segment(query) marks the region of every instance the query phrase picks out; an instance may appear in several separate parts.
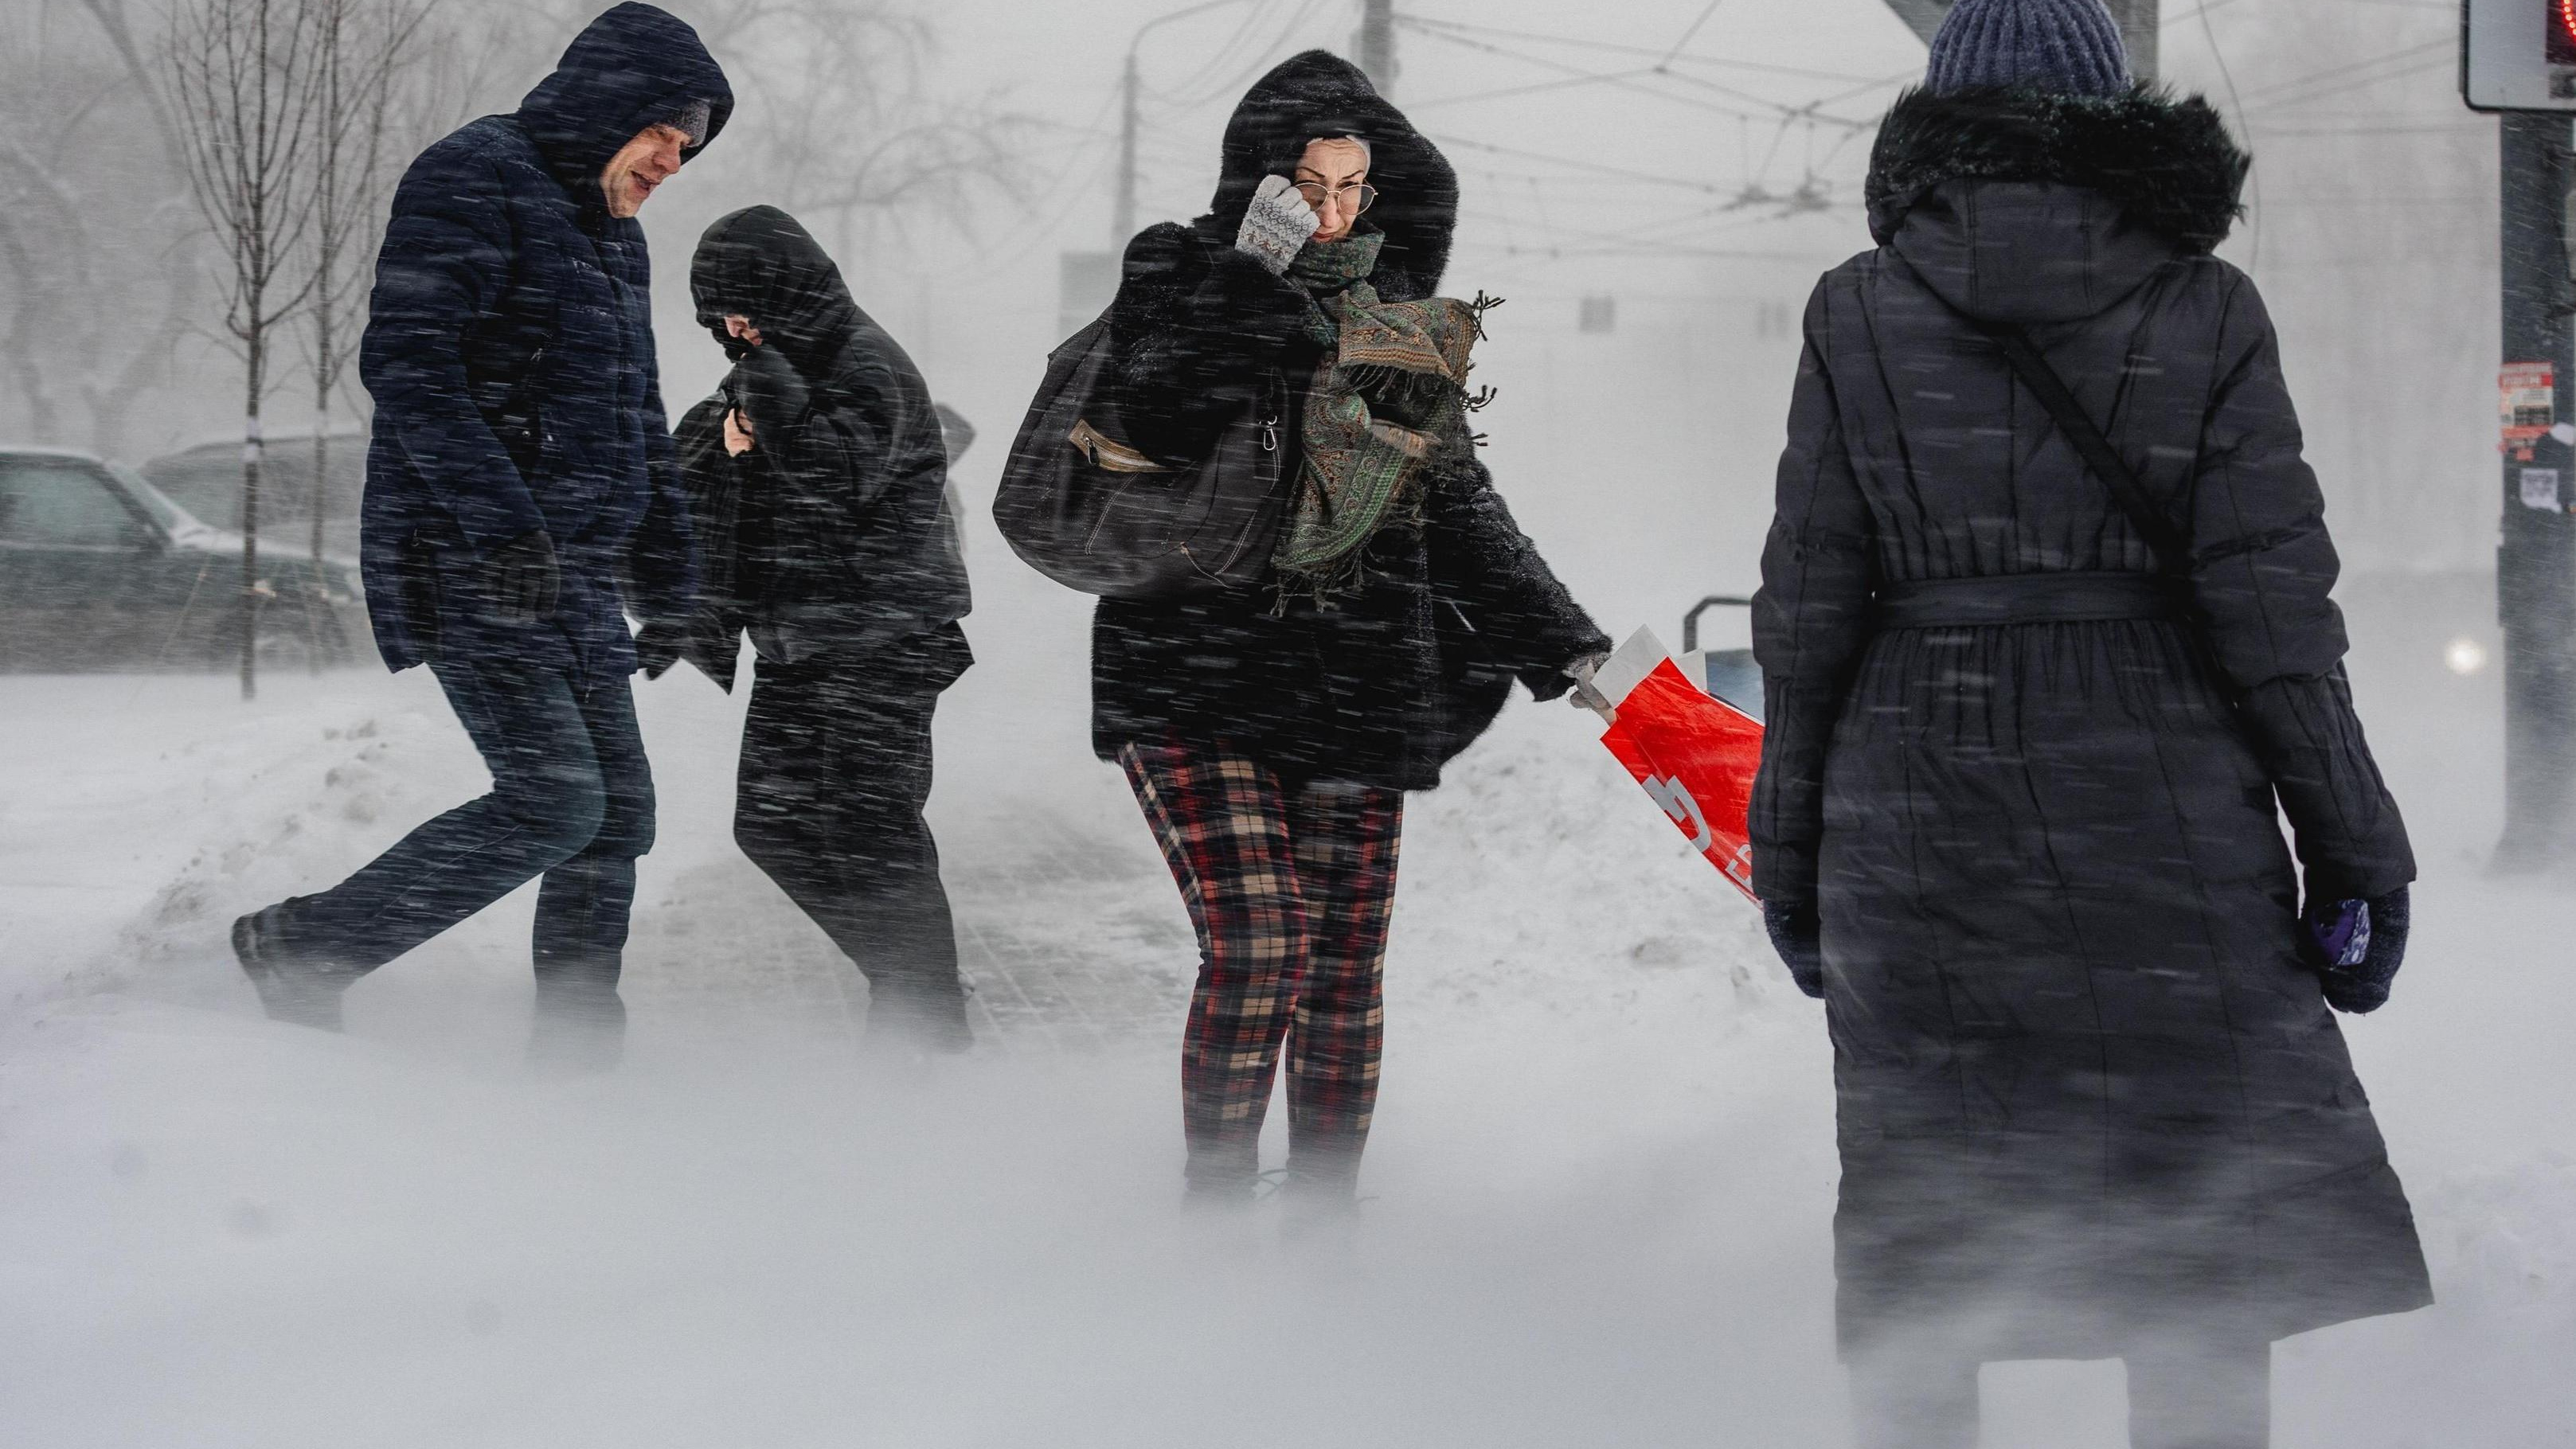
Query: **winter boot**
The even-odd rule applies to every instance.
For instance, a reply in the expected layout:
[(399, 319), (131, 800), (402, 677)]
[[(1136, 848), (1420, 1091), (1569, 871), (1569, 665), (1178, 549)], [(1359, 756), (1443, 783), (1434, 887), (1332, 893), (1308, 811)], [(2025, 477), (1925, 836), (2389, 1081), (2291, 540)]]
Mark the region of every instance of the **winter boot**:
[(1359, 1216), (1356, 1186), (1360, 1157), (1359, 1143), (1337, 1141), (1322, 1147), (1293, 1141), (1288, 1166), (1279, 1194), (1283, 1208), (1280, 1229), (1283, 1244), (1331, 1252), (1347, 1249), (1356, 1237)]
[(1259, 1197), (1262, 1178), (1258, 1164), (1258, 1135), (1241, 1140), (1191, 1141), (1188, 1150), (1183, 1201), (1186, 1211), (1228, 1213), (1250, 1208)]
[(238, 918), (231, 927), (231, 944), (239, 965), (254, 987), (268, 1016), (273, 1020), (334, 1032), (342, 1030), (342, 996), (359, 973), (296, 951), (285, 937), (284, 902)]
[(540, 967), (527, 1058), (530, 1068), (540, 1075), (559, 1077), (595, 1075), (614, 1070), (622, 1059), (627, 1012), (617, 989), (618, 969), (614, 961), (604, 966), (568, 967), (553, 962)]
[(909, 1058), (961, 1055), (971, 1049), (974, 1037), (968, 1020), (962, 983), (920, 982), (882, 973), (869, 977), (869, 1009), (866, 1034), (870, 1054), (895, 1054)]

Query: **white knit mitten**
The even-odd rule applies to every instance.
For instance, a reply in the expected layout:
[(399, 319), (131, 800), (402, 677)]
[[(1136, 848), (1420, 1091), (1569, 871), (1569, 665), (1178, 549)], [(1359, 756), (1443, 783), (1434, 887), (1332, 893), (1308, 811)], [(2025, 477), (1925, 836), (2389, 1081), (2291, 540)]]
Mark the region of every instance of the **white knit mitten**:
[(1320, 219), (1289, 179), (1275, 174), (1264, 177), (1245, 214), (1235, 242), (1236, 249), (1254, 257), (1274, 275), (1284, 275), (1298, 253), (1320, 226)]

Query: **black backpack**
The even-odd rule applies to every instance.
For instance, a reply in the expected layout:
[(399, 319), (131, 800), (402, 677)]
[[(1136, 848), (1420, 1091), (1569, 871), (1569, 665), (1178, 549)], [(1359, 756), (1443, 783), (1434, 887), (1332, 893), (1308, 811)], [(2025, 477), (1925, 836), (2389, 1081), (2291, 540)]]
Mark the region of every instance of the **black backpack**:
[(1112, 340), (1105, 315), (1056, 348), (1007, 460), (992, 512), (1002, 534), (1022, 559), (1059, 584), (1104, 597), (1139, 601), (1190, 598), (1249, 589), (1265, 575), (1282, 524), (1287, 500), (1288, 388), (1276, 374), (1265, 376), (1259, 396), (1226, 425), (1206, 457), (1187, 469), (1162, 465), (1127, 445), (1111, 396)]

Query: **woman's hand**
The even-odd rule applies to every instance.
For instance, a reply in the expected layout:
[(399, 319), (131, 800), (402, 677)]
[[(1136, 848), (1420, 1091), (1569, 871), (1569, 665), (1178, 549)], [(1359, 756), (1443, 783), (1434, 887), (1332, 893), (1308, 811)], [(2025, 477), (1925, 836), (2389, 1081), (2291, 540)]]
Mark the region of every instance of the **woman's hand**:
[(723, 442), (728, 455), (737, 457), (753, 449), (756, 441), (752, 424), (738, 409), (728, 407), (723, 420)]
[(1284, 275), (1299, 252), (1320, 227), (1320, 218), (1287, 177), (1274, 174), (1264, 177), (1245, 214), (1234, 247), (1252, 256), (1273, 275)]
[(1766, 932), (1797, 988), (1809, 998), (1822, 999), (1825, 994), (1820, 915), (1815, 907), (1794, 908), (1766, 901), (1762, 907)]
[(1591, 709), (1608, 721), (1615, 722), (1616, 709), (1596, 685), (1594, 677), (1611, 656), (1606, 652), (1596, 652), (1580, 656), (1563, 667), (1561, 672), (1576, 682), (1567, 697), (1572, 707)]
[(2369, 901), (2310, 902), (2305, 913), (2305, 948), (2311, 965), (2318, 970), (2328, 1003), (2339, 1011), (2364, 1015), (2385, 1004), (2404, 958), (2411, 921), (2410, 891), (2404, 887)]

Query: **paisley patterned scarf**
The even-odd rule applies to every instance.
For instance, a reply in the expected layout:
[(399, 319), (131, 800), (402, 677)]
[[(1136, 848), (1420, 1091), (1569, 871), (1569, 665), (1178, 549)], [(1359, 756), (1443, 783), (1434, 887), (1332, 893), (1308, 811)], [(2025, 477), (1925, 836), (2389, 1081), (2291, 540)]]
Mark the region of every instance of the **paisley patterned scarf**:
[(1302, 465), (1273, 562), (1284, 590), (1311, 590), (1317, 598), (1358, 590), (1363, 546), (1388, 522), (1418, 518), (1422, 474), (1443, 451), (1470, 446), (1465, 427), (1469, 354), (1479, 334), (1479, 311), (1468, 303), (1440, 297), (1416, 302), (1383, 302), (1368, 280), (1384, 238), (1371, 234), (1304, 247), (1287, 274), (1312, 296), (1307, 328), (1325, 352), (1310, 386), (1301, 423)]

